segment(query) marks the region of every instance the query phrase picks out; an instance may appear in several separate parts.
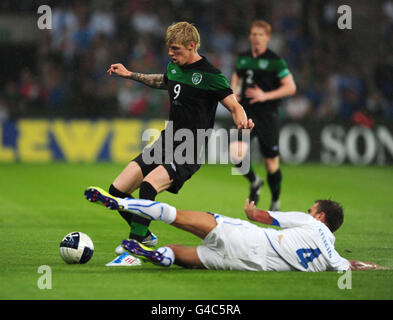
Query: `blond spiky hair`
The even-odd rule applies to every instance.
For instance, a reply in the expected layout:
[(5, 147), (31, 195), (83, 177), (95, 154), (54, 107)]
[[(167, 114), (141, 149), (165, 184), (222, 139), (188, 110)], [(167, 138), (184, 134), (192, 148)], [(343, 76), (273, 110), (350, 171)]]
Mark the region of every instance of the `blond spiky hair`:
[(186, 22), (177, 22), (169, 26), (166, 33), (166, 43), (168, 47), (172, 44), (180, 44), (186, 46), (192, 41), (195, 43), (195, 53), (199, 49), (200, 45), (200, 37), (199, 33), (197, 29), (193, 24)]

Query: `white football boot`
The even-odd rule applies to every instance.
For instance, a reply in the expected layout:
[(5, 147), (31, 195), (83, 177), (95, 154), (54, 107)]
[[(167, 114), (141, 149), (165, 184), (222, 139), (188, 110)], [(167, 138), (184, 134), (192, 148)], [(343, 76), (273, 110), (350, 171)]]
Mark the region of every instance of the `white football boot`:
[(137, 258), (133, 256), (126, 252), (124, 252), (119, 256), (117, 257), (113, 260), (105, 265), (106, 266), (110, 267), (123, 266), (129, 266), (127, 267), (134, 266), (139, 266), (142, 264), (139, 258)]

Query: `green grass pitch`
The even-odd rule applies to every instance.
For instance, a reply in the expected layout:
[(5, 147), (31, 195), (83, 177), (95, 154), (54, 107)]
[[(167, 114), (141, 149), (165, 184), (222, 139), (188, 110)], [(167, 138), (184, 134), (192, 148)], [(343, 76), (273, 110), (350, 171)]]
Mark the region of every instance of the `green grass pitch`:
[[(0, 164), (0, 299), (63, 299), (199, 300), (315, 299), (393, 299), (393, 270), (352, 272), (351, 289), (340, 289), (337, 284), (341, 274), (335, 272), (313, 273), (289, 272), (255, 272), (188, 270), (175, 266), (167, 269), (146, 263), (139, 267), (127, 267), (109, 268), (104, 265), (115, 257), (114, 249), (128, 234), (128, 225), (118, 214), (86, 201), (83, 196), (84, 189), (92, 184), (107, 188), (124, 166), (110, 163), (82, 164), (53, 163), (49, 164)], [(310, 164), (299, 166), (283, 166), (282, 210), (307, 210), (316, 199), (329, 198), (342, 202), (345, 212), (344, 224), (336, 234), (336, 248), (341, 255), (347, 258), (375, 262), (393, 269), (393, 167), (363, 167), (349, 166), (331, 167)], [(243, 205), (248, 193), (248, 185), (243, 177), (231, 175), (231, 166), (206, 165), (185, 185), (178, 196), (165, 192), (156, 198), (183, 209), (212, 211), (234, 217), (244, 218)], [(59, 244), (63, 236), (72, 231), (86, 232), (93, 240), (95, 247), (93, 258), (85, 265), (66, 265), (59, 256)], [(150, 229), (158, 235), (160, 244), (177, 243), (196, 246), (201, 241), (194, 236), (159, 222), (153, 222)], [(38, 282), (41, 275), (37, 269), (42, 265), (50, 266), (52, 273), (52, 289), (39, 289)], [(270, 193), (266, 185), (263, 190), (260, 207), (266, 209), (269, 204)], [(257, 172), (265, 177), (263, 166), (256, 166)]]

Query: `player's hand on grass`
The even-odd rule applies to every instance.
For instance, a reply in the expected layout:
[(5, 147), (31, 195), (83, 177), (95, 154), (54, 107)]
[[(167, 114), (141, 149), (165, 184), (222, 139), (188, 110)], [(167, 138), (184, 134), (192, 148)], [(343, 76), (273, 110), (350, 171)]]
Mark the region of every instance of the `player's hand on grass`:
[(351, 265), (350, 269), (353, 270), (357, 271), (362, 270), (389, 270), (389, 268), (384, 267), (380, 265), (370, 262), (365, 262), (357, 260), (349, 260), (349, 261)]
[(112, 64), (108, 70), (107, 71), (107, 72), (111, 77), (112, 73), (113, 73), (119, 76), (127, 78), (131, 75), (132, 72), (126, 69), (123, 64), (118, 63), (116, 64)]
[(246, 98), (250, 99), (250, 104), (253, 104), (259, 102), (264, 102), (268, 100), (268, 96), (266, 92), (263, 91), (260, 87), (256, 86), (254, 86), (246, 89), (245, 94)]

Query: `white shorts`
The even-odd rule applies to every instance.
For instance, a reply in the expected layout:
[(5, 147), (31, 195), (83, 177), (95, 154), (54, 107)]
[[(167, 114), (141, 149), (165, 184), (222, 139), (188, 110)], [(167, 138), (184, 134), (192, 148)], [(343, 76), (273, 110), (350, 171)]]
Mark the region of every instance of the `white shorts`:
[(266, 271), (266, 252), (269, 245), (263, 229), (247, 221), (214, 214), (218, 225), (207, 235), (203, 241), (204, 245), (198, 246), (197, 251), (199, 258), (204, 266), (208, 269), (233, 270)]

